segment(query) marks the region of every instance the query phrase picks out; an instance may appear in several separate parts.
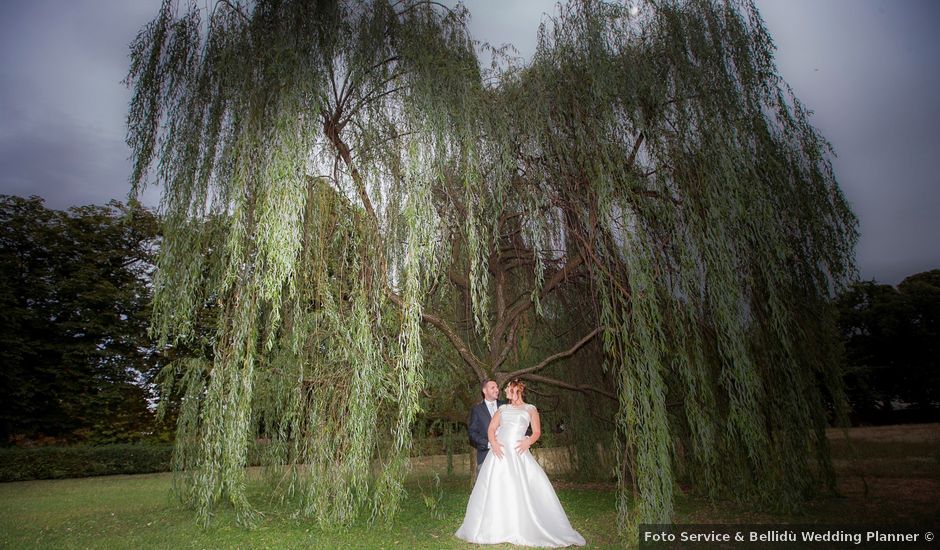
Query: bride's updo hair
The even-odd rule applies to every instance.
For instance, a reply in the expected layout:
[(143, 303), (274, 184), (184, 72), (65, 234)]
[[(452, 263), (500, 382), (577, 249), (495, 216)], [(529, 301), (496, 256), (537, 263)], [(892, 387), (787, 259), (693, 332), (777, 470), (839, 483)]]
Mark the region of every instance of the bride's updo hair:
[(516, 387), (519, 392), (519, 397), (522, 401), (524, 397), (525, 386), (526, 387), (525, 383), (522, 379), (516, 378), (508, 382), (507, 387)]

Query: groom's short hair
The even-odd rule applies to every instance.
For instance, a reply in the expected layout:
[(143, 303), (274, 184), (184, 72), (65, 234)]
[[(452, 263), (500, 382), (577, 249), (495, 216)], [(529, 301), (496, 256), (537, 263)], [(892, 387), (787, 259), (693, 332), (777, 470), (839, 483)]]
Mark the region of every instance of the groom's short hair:
[(487, 378), (485, 378), (481, 381), (480, 388), (481, 394), (489, 382), (495, 382), (495, 380)]

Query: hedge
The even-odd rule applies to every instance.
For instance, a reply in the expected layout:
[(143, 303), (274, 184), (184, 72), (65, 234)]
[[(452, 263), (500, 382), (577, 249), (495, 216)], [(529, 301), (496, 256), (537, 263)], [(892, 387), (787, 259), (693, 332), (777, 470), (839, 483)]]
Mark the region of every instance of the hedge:
[(137, 474), (170, 471), (173, 446), (168, 445), (115, 444), (114, 445), (57, 447), (53, 446), (26, 448), (0, 448), (0, 482), (81, 477), (121, 474)]

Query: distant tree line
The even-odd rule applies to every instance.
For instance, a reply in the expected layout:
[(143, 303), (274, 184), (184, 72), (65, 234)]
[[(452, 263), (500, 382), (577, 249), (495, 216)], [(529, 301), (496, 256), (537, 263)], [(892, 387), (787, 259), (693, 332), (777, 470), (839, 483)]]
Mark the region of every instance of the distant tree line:
[(846, 390), (851, 403), (854, 423), (889, 423), (907, 421), (938, 420), (937, 411), (940, 407), (940, 330), (940, 268), (907, 277), (896, 287), (871, 281), (856, 282), (836, 299), (845, 350), (845, 374)]
[[(0, 195), (0, 445), (32, 443), (109, 443), (171, 437), (174, 406), (169, 406), (170, 420), (158, 425), (154, 413), (156, 395), (152, 389), (157, 372), (174, 359), (208, 355), (211, 350), (158, 349), (149, 335), (154, 257), (160, 245), (157, 215), (144, 207), (113, 202), (103, 206), (83, 206), (61, 211), (45, 208), (42, 198)], [(845, 351), (845, 382), (856, 422), (886, 422), (906, 419), (897, 410), (918, 411), (907, 419), (927, 418), (940, 408), (940, 349), (940, 269), (909, 276), (896, 287), (871, 281), (856, 282), (835, 299)], [(211, 325), (212, 309), (207, 305), (202, 330)]]

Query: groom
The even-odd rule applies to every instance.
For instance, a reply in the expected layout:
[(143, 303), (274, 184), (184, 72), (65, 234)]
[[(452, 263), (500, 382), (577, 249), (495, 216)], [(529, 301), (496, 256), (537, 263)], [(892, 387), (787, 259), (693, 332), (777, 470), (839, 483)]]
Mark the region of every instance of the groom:
[(483, 462), (489, 450), (488, 433), (488, 428), (491, 419), (499, 406), (508, 402), (504, 400), (498, 400), (499, 390), (497, 383), (493, 380), (485, 379), (481, 385), (481, 391), (485, 399), (471, 408), (468, 424), (468, 434), (471, 445), (477, 449), (477, 471)]

